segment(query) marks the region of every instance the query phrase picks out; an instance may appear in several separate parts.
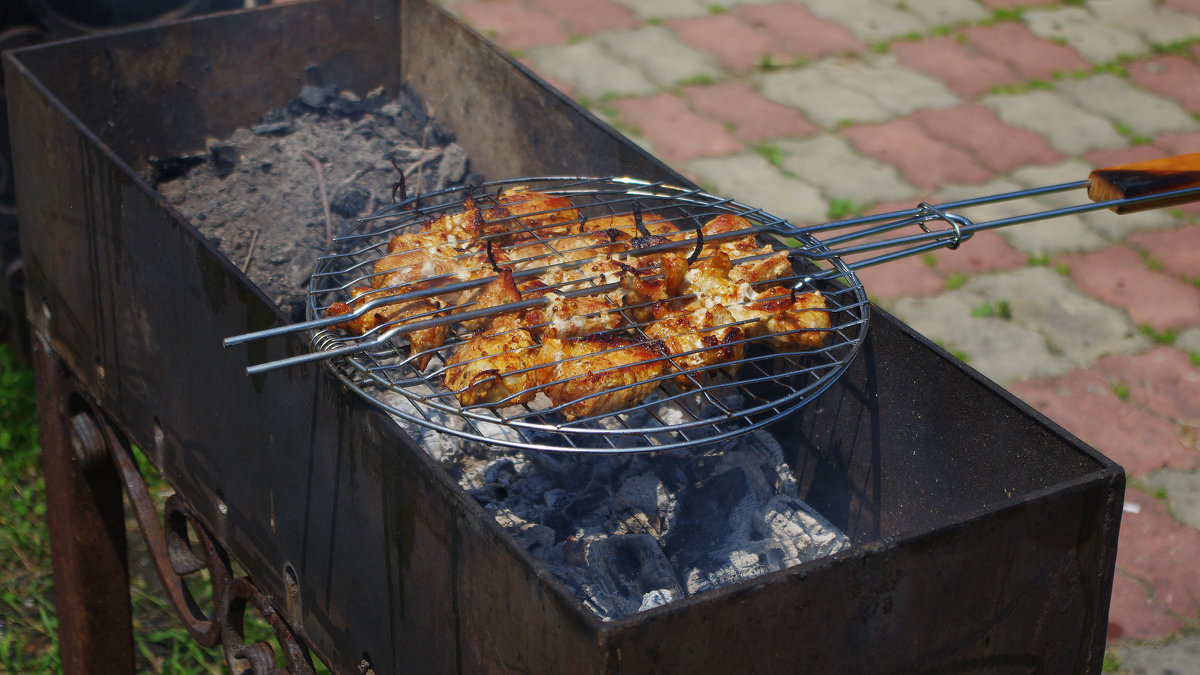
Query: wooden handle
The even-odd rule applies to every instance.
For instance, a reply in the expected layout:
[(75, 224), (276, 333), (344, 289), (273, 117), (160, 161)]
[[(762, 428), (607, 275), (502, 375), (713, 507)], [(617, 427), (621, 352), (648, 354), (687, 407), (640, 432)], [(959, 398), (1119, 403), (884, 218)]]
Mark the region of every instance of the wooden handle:
[[(1195, 153), (1094, 170), (1089, 176), (1088, 197), (1095, 202), (1137, 197), (1163, 193), (1200, 186), (1200, 153)], [(1200, 200), (1200, 194), (1156, 200), (1149, 200), (1140, 204), (1117, 206), (1111, 209), (1117, 213), (1127, 213), (1170, 206)]]

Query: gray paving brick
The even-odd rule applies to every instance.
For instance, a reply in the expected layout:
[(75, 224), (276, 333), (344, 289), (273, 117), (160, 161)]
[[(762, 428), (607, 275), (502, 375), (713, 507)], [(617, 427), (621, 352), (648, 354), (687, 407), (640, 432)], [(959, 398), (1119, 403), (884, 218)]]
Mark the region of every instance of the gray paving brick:
[(961, 103), (961, 99), (955, 95), (938, 80), (902, 66), (894, 56), (884, 55), (873, 59), (863, 60), (827, 59), (814, 64), (811, 69), (822, 74), (828, 81), (837, 83), (870, 96), (880, 107), (896, 116), (904, 116), (921, 109), (942, 108), (952, 107)]
[(906, 4), (908, 11), (917, 16), (928, 28), (961, 24), (980, 21), (989, 18), (989, 14), (979, 3), (972, 0), (920, 0)]
[(1113, 120), (1127, 129), (1130, 133), (1147, 138), (1166, 133), (1186, 133), (1196, 131), (1200, 126), (1178, 102), (1141, 90), (1126, 80), (1113, 75), (1103, 74), (1084, 79), (1067, 79), (1056, 84), (1056, 89), (1080, 107)]
[(897, 8), (896, 3), (885, 0), (809, 0), (807, 4), (810, 11), (816, 16), (841, 24), (851, 31), (857, 38), (865, 42), (879, 42), (921, 31), (925, 27), (917, 16)]
[(596, 41), (619, 59), (641, 70), (654, 83), (663, 88), (673, 87), (686, 80), (700, 76), (718, 78), (723, 70), (714, 56), (685, 44), (676, 37), (674, 33), (660, 26), (645, 26), (632, 30), (604, 32), (595, 36)]
[(1200, 662), (1200, 633), (1184, 634), (1165, 644), (1124, 644), (1114, 648), (1121, 665), (1121, 672), (1131, 675), (1169, 675), (1195, 673)]
[(1167, 44), (1192, 39), (1200, 35), (1200, 17), (1180, 12), (1149, 0), (1091, 0), (1087, 7), (1103, 22), (1122, 30), (1136, 33), (1151, 44)]
[(992, 109), (1005, 123), (1043, 135), (1053, 147), (1069, 155), (1078, 155), (1093, 150), (1125, 147), (1128, 143), (1116, 130), (1112, 122), (1107, 118), (1088, 111), (1071, 102), (1060, 93), (1039, 90), (1019, 94), (986, 96), (981, 100), (982, 104)]
[(785, 153), (783, 168), (805, 181), (820, 188), (826, 196), (832, 199), (846, 199), (861, 205), (910, 199), (918, 194), (916, 188), (902, 179), (893, 167), (864, 156), (854, 150), (846, 140), (832, 135), (821, 135), (810, 139), (778, 141), (776, 145)]
[(1177, 336), (1175, 344), (1177, 348), (1191, 353), (1200, 355), (1200, 327), (1190, 328), (1184, 331)]
[(1115, 60), (1120, 56), (1138, 54), (1147, 50), (1149, 45), (1138, 35), (1105, 22), (1085, 9), (1077, 7), (1065, 7), (1057, 9), (1025, 12), (1023, 19), (1034, 34), (1045, 39), (1061, 40), (1078, 51), (1085, 58), (1094, 63), (1107, 63)]
[(972, 313), (986, 302), (978, 294), (956, 289), (930, 298), (902, 298), (893, 303), (892, 310), (899, 318), (927, 337), (943, 345), (951, 351), (964, 353), (969, 364), (986, 376), (1002, 385), (1030, 377), (1053, 377), (1069, 371), (1072, 366), (1065, 358), (1052, 353), (1045, 339), (1035, 331), (1008, 320), (992, 317), (973, 317)]
[[(899, 317), (917, 330), (951, 349), (965, 351), (969, 364), (1003, 385), (1031, 377), (1052, 377), (1089, 364), (1106, 354), (1135, 352), (1146, 348), (1146, 339), (1138, 334), (1124, 313), (1081, 293), (1064, 277), (1042, 266), (978, 276), (959, 289), (929, 298), (901, 298), (891, 307)], [(1011, 310), (1011, 319), (982, 315), (987, 307), (998, 308), (1002, 300)]]
[(1083, 367), (1106, 355), (1141, 351), (1149, 345), (1147, 339), (1138, 333), (1125, 313), (1078, 291), (1067, 278), (1046, 267), (1037, 266), (1006, 272), (979, 276), (968, 282), (962, 289), (979, 295), (995, 307), (1003, 300), (1011, 309), (1013, 322), (1035, 331), (1046, 338), (1050, 350), (1065, 359), (1074, 367)]
[[(1146, 476), (1142, 481), (1149, 490), (1163, 490), (1166, 494), (1166, 500), (1169, 510), (1176, 521), (1196, 529), (1200, 529), (1200, 471), (1163, 470)], [(1198, 659), (1195, 663), (1200, 663), (1200, 654), (1197, 654)]]
[(780, 70), (756, 76), (756, 83), (763, 96), (776, 102), (793, 107), (803, 112), (808, 119), (825, 129), (834, 129), (844, 123), (863, 124), (880, 123), (889, 120), (891, 115), (869, 95), (827, 78), (822, 72), (812, 68)]
[(786, 219), (798, 226), (826, 221), (829, 206), (815, 187), (797, 179), (785, 176), (761, 156), (750, 152), (727, 157), (699, 159), (688, 164), (687, 172), (703, 185), (724, 196), (728, 196)]
[(660, 90), (640, 70), (614, 57), (599, 44), (591, 40), (575, 44), (557, 47), (544, 47), (529, 49), (526, 55), (539, 72), (570, 85), (577, 96), (596, 100), (608, 95), (625, 96), (649, 96)]
[[(1013, 247), (1031, 256), (1049, 256), (1070, 252), (1081, 252), (1097, 250), (1107, 245), (1106, 240), (1088, 228), (1078, 215), (1070, 215), (1051, 219), (1002, 227), (997, 230)], [(961, 214), (977, 223), (986, 223), (1057, 208), (1043, 198), (1034, 199), (1029, 198), (995, 203), (958, 210)], [(954, 201), (1018, 191), (1030, 185), (999, 179), (982, 186), (962, 187), (952, 187), (939, 191), (936, 197), (939, 202)]]
[(665, 19), (707, 15), (709, 2), (702, 0), (614, 0), (618, 3), (625, 6), (634, 12), (640, 19)]

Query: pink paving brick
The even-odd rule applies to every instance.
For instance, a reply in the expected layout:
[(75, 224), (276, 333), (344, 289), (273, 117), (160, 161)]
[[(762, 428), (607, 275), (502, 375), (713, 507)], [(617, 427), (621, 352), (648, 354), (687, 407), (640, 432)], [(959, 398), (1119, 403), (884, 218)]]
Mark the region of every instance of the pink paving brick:
[(974, 26), (963, 29), (968, 44), (981, 53), (1007, 63), (1014, 68), (1022, 79), (1037, 79), (1050, 80), (1057, 73), (1069, 73), (1080, 70), (1091, 70), (1091, 65), (1072, 48), (1039, 38), (1032, 34), (1024, 24), (1017, 22), (1001, 22), (988, 26)]
[(883, 264), (865, 268), (857, 273), (868, 295), (872, 300), (887, 301), (910, 296), (922, 297), (935, 295), (945, 289), (945, 280), (939, 276), (920, 257), (908, 257)]
[(1161, 346), (1139, 355), (1116, 355), (1103, 358), (1092, 369), (1112, 383), (1121, 383), (1127, 387), (1133, 401), (1175, 421), (1180, 424), (1200, 428), (1200, 369), (1192, 365), (1189, 355), (1171, 347)]
[(1035, 7), (1055, 5), (1060, 4), (1061, 0), (982, 0), (982, 4), (989, 9), (1013, 9), (1019, 7)]
[(1156, 604), (1147, 594), (1140, 581), (1119, 570), (1115, 574), (1109, 611), (1107, 637), (1109, 641), (1120, 639), (1142, 640), (1149, 641), (1165, 638), (1180, 628), (1183, 624)]
[(934, 267), (941, 274), (948, 276), (955, 274), (972, 274), (1025, 267), (1028, 263), (1028, 256), (1012, 247), (999, 233), (992, 231), (983, 231), (977, 233), (955, 250), (942, 249), (934, 253), (936, 263)]
[(746, 70), (758, 66), (767, 55), (775, 62), (783, 62), (790, 58), (777, 44), (764, 33), (756, 30), (732, 14), (716, 14), (700, 17), (680, 19), (668, 21), (667, 25), (684, 42), (697, 49), (714, 54), (720, 61), (733, 70)]
[(1135, 251), (1125, 246), (1111, 246), (1093, 253), (1064, 256), (1061, 260), (1070, 268), (1073, 282), (1083, 292), (1125, 310), (1136, 324), (1149, 326), (1158, 331), (1177, 329), (1200, 324), (1200, 289), (1170, 276), (1149, 270)]
[(948, 37), (937, 37), (914, 41), (899, 41), (892, 44), (890, 50), (904, 65), (932, 76), (942, 81), (950, 89), (966, 99), (974, 100), (989, 92), (994, 86), (1019, 84), (1022, 80), (1011, 67), (1004, 62), (976, 52)]
[(1012, 392), (1075, 435), (1124, 467), (1130, 476), (1138, 477), (1160, 468), (1191, 469), (1200, 466), (1200, 453), (1181, 441), (1181, 432), (1175, 424), (1165, 418), (1119, 398), (1112, 392), (1110, 383), (1097, 373), (1087, 370), (1077, 370), (1052, 380), (1029, 380), (1016, 383), (1010, 387)]
[(739, 7), (732, 12), (751, 26), (763, 32), (788, 54), (811, 59), (866, 50), (866, 45), (861, 42), (844, 26), (815, 17), (804, 5), (791, 3)]
[(859, 151), (897, 167), (911, 183), (921, 188), (932, 189), (950, 184), (981, 184), (992, 178), (992, 173), (975, 163), (967, 153), (932, 137), (911, 119), (901, 119), (877, 125), (867, 125), (847, 128), (841, 132), (856, 146)]
[(1130, 79), (1139, 86), (1168, 98), (1176, 100), (1187, 110), (1192, 113), (1200, 112), (1200, 65), (1194, 62), (1176, 55), (1166, 55), (1128, 64), (1127, 69)]
[(1162, 265), (1163, 271), (1185, 280), (1200, 279), (1200, 225), (1187, 225), (1174, 230), (1137, 233), (1128, 237), (1126, 243), (1149, 254), (1153, 260)]
[(718, 121), (732, 125), (734, 137), (749, 144), (772, 138), (796, 138), (812, 135), (818, 128), (808, 122), (799, 111), (764, 98), (748, 82), (732, 80), (713, 85), (684, 87), (682, 93), (698, 111)]
[(1149, 145), (1137, 145), (1125, 148), (1110, 150), (1096, 150), (1084, 154), (1082, 158), (1099, 168), (1113, 167), (1126, 164), (1157, 159), (1169, 154), (1157, 147)]
[(1036, 133), (1007, 125), (991, 110), (978, 104), (965, 104), (951, 108), (918, 111), (910, 117), (932, 137), (964, 150), (971, 154), (975, 160), (988, 169), (1000, 173), (1006, 173), (1020, 167), (1036, 164), (1047, 164), (1063, 160), (1063, 155), (1052, 148), (1046, 140)]
[(1194, 619), (1200, 609), (1200, 575), (1196, 571), (1197, 562), (1200, 558), (1200, 532), (1176, 523), (1161, 502), (1133, 489), (1126, 492), (1126, 504), (1137, 504), (1138, 511), (1123, 513), (1120, 529), (1117, 558), (1117, 568), (1150, 583), (1155, 598), (1163, 607), (1180, 617)]
[(1200, 0), (1165, 0), (1164, 5), (1178, 10), (1195, 14), (1200, 14)]
[(1166, 134), (1156, 137), (1154, 142), (1155, 147), (1161, 148), (1171, 155), (1186, 154), (1200, 152), (1200, 133), (1195, 133), (1183, 134), (1176, 133), (1172, 134)]
[(466, 2), (456, 5), (456, 10), (467, 23), (495, 40), (498, 44), (507, 49), (524, 49), (539, 46), (561, 45), (567, 43), (567, 34), (558, 22), (538, 11), (529, 8), (514, 0), (490, 0), (488, 1)]
[(528, 5), (561, 22), (570, 35), (589, 35), (604, 31), (629, 29), (637, 27), (641, 23), (629, 9), (610, 0), (526, 0)]
[(647, 98), (632, 98), (617, 100), (616, 105), (620, 119), (624, 122), (637, 128), (641, 134), (653, 144), (657, 155), (667, 162), (692, 160), (697, 157), (728, 154), (740, 151), (745, 147), (732, 137), (720, 122), (696, 114), (689, 109), (684, 100), (666, 93)]

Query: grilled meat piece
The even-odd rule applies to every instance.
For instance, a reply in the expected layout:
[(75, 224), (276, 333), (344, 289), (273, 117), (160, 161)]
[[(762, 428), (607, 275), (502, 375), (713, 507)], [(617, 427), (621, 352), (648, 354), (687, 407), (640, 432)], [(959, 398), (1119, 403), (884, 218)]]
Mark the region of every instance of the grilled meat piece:
[(524, 324), (538, 339), (557, 338), (563, 339), (610, 331), (620, 327), (624, 322), (619, 306), (606, 297), (590, 296), (580, 296), (565, 298), (556, 294), (552, 297), (548, 306), (530, 309), (524, 316)]
[(455, 351), (448, 361), (444, 377), (444, 385), (452, 391), (462, 406), (499, 404), (517, 405), (531, 400), (545, 380), (549, 369), (541, 366), (539, 345), (528, 331), (518, 327), (516, 321), (511, 318), (499, 320), (491, 329), (474, 336)]
[[(717, 305), (712, 308), (701, 308), (687, 313), (672, 313), (664, 302), (655, 308), (655, 314), (658, 320), (646, 327), (645, 332), (648, 337), (661, 341), (673, 356), (668, 367), (675, 370), (705, 369), (739, 361), (743, 358), (745, 345), (742, 341), (745, 335), (741, 327), (736, 325), (734, 316), (723, 306)], [(694, 387), (694, 379), (704, 378), (704, 372), (688, 375), (680, 374), (673, 379), (683, 389)], [(736, 364), (722, 369), (732, 377), (737, 368)]]
[[(380, 326), (394, 322), (422, 321), (445, 315), (441, 304), (436, 298), (426, 298), (406, 302), (383, 305), (335, 326), (356, 335), (362, 335)], [(444, 344), (449, 334), (449, 326), (443, 325), (419, 329), (400, 334), (407, 335), (414, 366), (422, 371), (427, 366), (435, 350)], [(360, 286), (351, 290), (352, 303), (334, 302), (326, 311), (326, 316), (341, 316), (350, 314), (356, 309), (373, 300), (391, 296), (393, 292), (373, 291), (370, 286)]]
[(756, 302), (750, 303), (741, 311), (742, 318), (757, 316), (761, 321), (747, 326), (754, 326), (757, 335), (766, 335), (770, 346), (779, 351), (809, 350), (821, 347), (831, 326), (831, 320), (824, 297), (819, 291), (796, 293), (792, 289), (776, 286), (760, 293)]
[(642, 342), (608, 333), (564, 340), (551, 338), (544, 341), (538, 358), (541, 363), (549, 364), (545, 392), (555, 406), (565, 405), (561, 412), (569, 421), (619, 411), (641, 402), (659, 385), (654, 379), (665, 371), (665, 346), (660, 342)]

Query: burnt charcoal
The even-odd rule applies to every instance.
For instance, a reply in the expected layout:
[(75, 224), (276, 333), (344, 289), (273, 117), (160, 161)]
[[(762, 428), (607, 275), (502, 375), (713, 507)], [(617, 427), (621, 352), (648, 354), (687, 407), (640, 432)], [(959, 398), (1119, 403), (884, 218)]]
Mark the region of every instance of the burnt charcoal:
[(352, 93), (346, 91), (342, 91), (330, 99), (326, 107), (330, 115), (340, 118), (348, 118), (355, 117), (369, 112), (369, 107), (367, 102)]
[(156, 184), (169, 181), (186, 176), (190, 170), (205, 162), (205, 157), (201, 155), (186, 155), (164, 158), (152, 158), (148, 160), (153, 171), (152, 182)]
[(746, 472), (739, 467), (698, 483), (679, 492), (677, 496), (677, 514), (665, 542), (665, 549), (678, 569), (687, 569), (703, 562), (706, 553), (714, 544), (727, 547), (749, 541), (753, 517), (758, 509)]
[(216, 144), (209, 147), (210, 156), (212, 163), (215, 175), (220, 178), (224, 178), (230, 175), (236, 167), (238, 159), (237, 147), (226, 144)]
[(315, 111), (324, 111), (330, 103), (337, 95), (337, 89), (335, 85), (322, 86), (304, 85), (296, 100), (306, 108)]
[(629, 478), (623, 482), (617, 494), (613, 496), (610, 504), (609, 529), (618, 534), (648, 533), (660, 541), (667, 532), (667, 527), (674, 508), (674, 500), (667, 492), (660, 479), (652, 473), (645, 473)]
[(356, 217), (365, 210), (370, 199), (370, 193), (361, 187), (353, 186), (346, 186), (338, 191), (330, 201), (330, 210), (335, 213), (346, 218), (352, 218)]
[(639, 611), (647, 594), (682, 595), (682, 591), (673, 574), (670, 563), (653, 537), (646, 534), (613, 535), (589, 542), (585, 555), (585, 561), (591, 573), (589, 582), (584, 587), (593, 605), (602, 609), (604, 618), (613, 618)]

